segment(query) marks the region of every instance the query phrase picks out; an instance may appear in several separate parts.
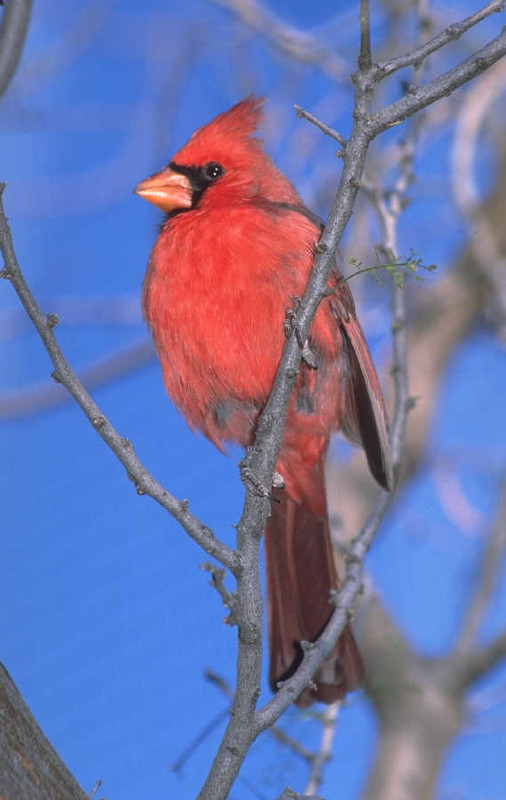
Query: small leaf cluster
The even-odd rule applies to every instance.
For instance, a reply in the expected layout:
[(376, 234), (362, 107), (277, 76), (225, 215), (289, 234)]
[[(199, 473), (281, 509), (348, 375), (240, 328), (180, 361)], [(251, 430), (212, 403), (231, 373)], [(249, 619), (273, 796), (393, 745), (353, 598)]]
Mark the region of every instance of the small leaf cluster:
[(407, 257), (399, 257), (389, 263), (378, 263), (374, 265), (364, 267), (363, 263), (353, 258), (349, 259), (349, 263), (353, 268), (354, 271), (342, 279), (348, 281), (361, 274), (370, 273), (375, 277), (378, 282), (382, 283), (382, 272), (385, 271), (391, 276), (396, 286), (401, 288), (405, 285), (407, 278), (413, 278), (417, 281), (422, 281), (423, 277), (422, 272), (434, 272), (438, 266), (434, 264), (425, 264), (422, 259), (411, 248)]

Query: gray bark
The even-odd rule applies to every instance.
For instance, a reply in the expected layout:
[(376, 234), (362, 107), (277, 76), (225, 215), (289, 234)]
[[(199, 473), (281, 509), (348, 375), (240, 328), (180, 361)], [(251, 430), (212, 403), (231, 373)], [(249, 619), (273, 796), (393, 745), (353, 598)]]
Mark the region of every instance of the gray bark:
[(61, 760), (45, 736), (31, 713), (6, 669), (0, 663), (0, 800), (89, 800), (89, 796), (83, 791)]

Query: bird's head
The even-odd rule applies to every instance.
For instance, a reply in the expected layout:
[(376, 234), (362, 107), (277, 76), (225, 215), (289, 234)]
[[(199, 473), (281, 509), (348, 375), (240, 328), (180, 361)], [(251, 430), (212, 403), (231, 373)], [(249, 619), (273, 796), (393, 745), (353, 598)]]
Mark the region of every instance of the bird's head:
[(140, 183), (133, 191), (167, 213), (172, 214), (199, 208), (243, 202), (257, 195), (266, 199), (293, 203), (297, 196), (291, 185), (262, 150), (261, 143), (254, 135), (262, 118), (263, 99), (250, 96), (197, 130), (183, 147), (173, 157), (168, 166)]

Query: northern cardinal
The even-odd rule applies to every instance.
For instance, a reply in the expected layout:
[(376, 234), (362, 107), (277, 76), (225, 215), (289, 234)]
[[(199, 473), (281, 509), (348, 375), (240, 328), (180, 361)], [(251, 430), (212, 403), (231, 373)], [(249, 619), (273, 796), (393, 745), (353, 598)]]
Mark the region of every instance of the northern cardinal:
[[(228, 440), (247, 446), (253, 444), (258, 418), (269, 396), (285, 339), (285, 313), (304, 292), (322, 226), (316, 216), (305, 207), (294, 187), (267, 156), (255, 134), (262, 115), (262, 100), (250, 96), (196, 131), (165, 168), (140, 183), (134, 191), (167, 214), (151, 253), (143, 286), (143, 309), (159, 356), (166, 390), (193, 430), (198, 427), (221, 451)], [(273, 488), (273, 503), (264, 538), (265, 544), (271, 688), (291, 676), (302, 659), (301, 641), (314, 641), (324, 629), (332, 611), (331, 592), (339, 586), (330, 538), (324, 479), (324, 461), (331, 433), (338, 430), (364, 447), (371, 472), (381, 485), (389, 490), (392, 480), (385, 411), (380, 386), (349, 289), (335, 270), (328, 283), (336, 290), (321, 304), (312, 325), (308, 345), (317, 364), (302, 363), (291, 398), (276, 471), (285, 488)], [(362, 660), (349, 626), (296, 703), (333, 702), (361, 684)]]

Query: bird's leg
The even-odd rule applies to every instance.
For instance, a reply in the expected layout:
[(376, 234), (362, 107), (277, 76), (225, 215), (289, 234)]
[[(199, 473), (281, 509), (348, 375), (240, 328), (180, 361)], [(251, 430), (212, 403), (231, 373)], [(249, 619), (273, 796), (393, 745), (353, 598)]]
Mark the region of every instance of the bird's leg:
[(315, 371), (318, 367), (316, 358), (309, 345), (309, 339), (303, 340), (297, 323), (296, 314), (301, 302), (300, 297), (294, 296), (294, 308), (287, 308), (285, 311), (284, 332), (287, 339), (294, 333), (301, 351), (301, 356), (304, 363)]

